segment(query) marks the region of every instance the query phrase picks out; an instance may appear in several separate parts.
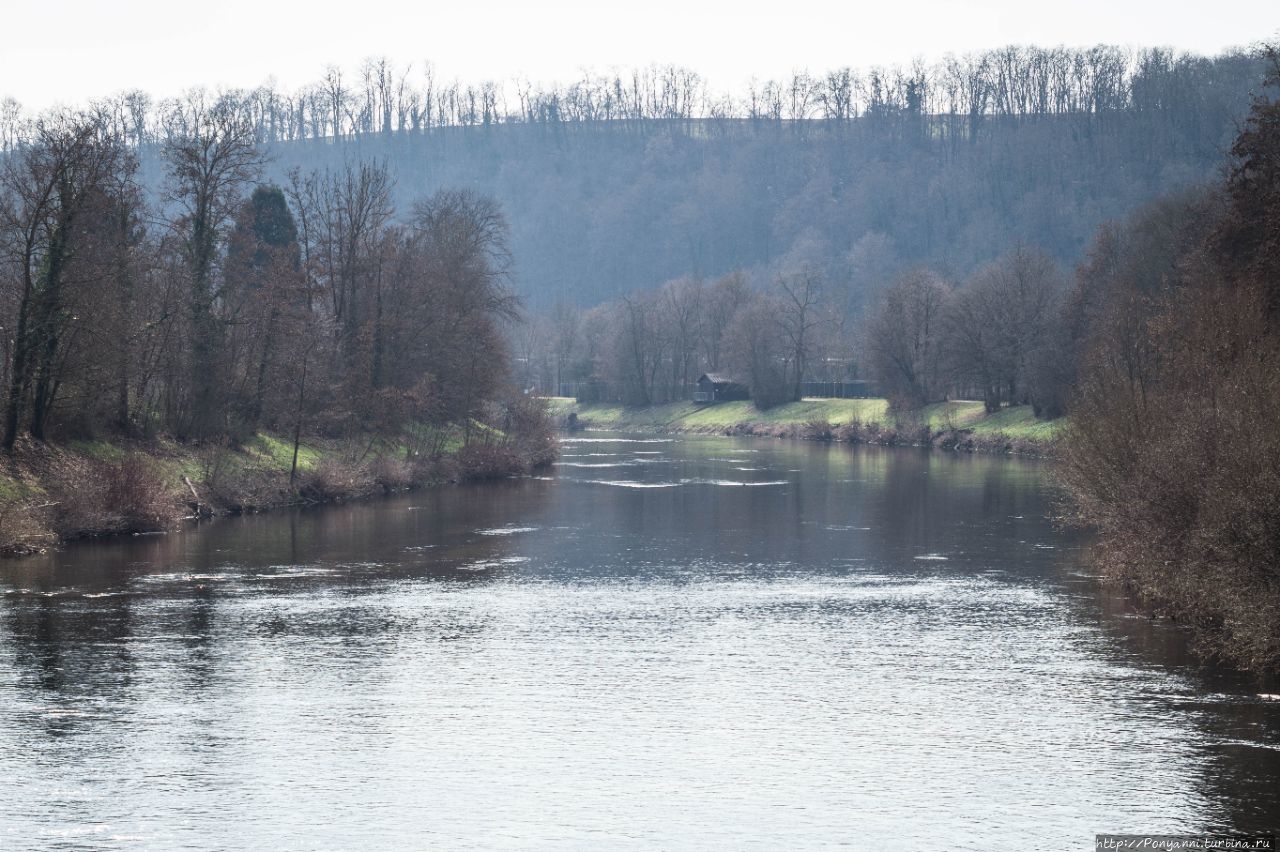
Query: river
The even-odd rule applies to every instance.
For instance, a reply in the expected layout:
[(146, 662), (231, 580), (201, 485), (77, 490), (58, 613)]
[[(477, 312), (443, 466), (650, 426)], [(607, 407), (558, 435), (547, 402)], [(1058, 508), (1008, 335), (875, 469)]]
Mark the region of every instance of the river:
[(1047, 521), (1056, 497), (1045, 463), (937, 452), (744, 439), (588, 434), (569, 437), (553, 475), (496, 484), (441, 488), (369, 502), (215, 521), (181, 533), (71, 546), (56, 554), (0, 564), (0, 849), (24, 849), (785, 848), (1055, 850), (1092, 848), (1094, 833), (1274, 830), (1280, 811), (1280, 702), (1259, 697), (1276, 686), (1195, 662), (1177, 628), (1141, 617), (1087, 568), (1087, 538)]

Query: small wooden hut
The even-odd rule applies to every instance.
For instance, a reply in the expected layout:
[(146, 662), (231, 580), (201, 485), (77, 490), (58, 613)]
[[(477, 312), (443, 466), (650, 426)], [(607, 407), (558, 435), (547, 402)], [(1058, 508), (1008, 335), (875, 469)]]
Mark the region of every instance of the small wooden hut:
[(708, 404), (725, 401), (740, 400), (746, 400), (750, 398), (749, 388), (744, 384), (733, 380), (721, 374), (711, 373), (705, 373), (697, 380), (697, 389), (693, 394), (693, 401), (697, 403)]

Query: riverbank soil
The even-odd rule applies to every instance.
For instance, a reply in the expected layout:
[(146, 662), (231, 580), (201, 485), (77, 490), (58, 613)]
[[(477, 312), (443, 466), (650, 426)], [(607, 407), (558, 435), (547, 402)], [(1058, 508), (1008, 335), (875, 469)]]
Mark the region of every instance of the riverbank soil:
[(307, 438), (294, 452), (293, 442), (261, 432), (239, 443), (215, 442), (193, 445), (165, 438), (143, 441), (76, 441), (60, 444), (21, 440), (12, 454), (0, 456), (0, 555), (21, 555), (41, 551), (62, 541), (95, 536), (151, 532), (171, 528), (183, 518), (256, 512), (280, 506), (354, 499), (442, 483), (520, 475), (555, 459), (554, 438), (548, 434), (544, 441), (508, 441), (503, 434), (489, 429), (466, 443), (460, 430), (430, 442), (428, 449), (369, 435), (342, 439)]

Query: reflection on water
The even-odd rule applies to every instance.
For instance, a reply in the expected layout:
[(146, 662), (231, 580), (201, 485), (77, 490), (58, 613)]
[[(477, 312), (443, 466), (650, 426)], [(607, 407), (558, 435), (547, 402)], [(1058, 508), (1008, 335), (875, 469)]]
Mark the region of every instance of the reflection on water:
[(383, 501), (217, 522), (192, 532), (70, 548), (58, 555), (0, 566), (0, 848), (161, 848), (651, 847), (1083, 849), (1097, 831), (1182, 832), (1273, 828), (1280, 809), (1280, 704), (1257, 697), (1274, 685), (1195, 665), (1178, 631), (1142, 618), (1088, 574), (1079, 540), (1043, 520), (1054, 497), (1043, 466), (998, 458), (725, 439), (642, 439), (598, 435), (570, 438), (555, 476), (477, 487), (441, 489)]

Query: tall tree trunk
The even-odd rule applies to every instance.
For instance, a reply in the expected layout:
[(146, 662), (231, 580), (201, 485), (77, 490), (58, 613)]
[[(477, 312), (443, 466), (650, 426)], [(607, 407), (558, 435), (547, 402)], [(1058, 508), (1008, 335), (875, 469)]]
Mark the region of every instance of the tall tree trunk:
[(266, 386), (266, 380), (279, 312), (278, 308), (272, 308), (268, 318), (261, 355), (257, 371), (256, 384), (251, 414), (250, 428), (256, 431), (261, 421), (264, 405)]
[[(37, 339), (28, 341), (24, 381), (27, 387), (34, 378), (35, 385), (32, 407), (31, 434), (38, 440), (44, 441), (48, 412), (52, 402), (59, 337), (57, 331), (57, 316), (60, 309), (60, 296), (62, 275), (67, 253), (66, 239), (72, 223), (69, 216), (62, 215), (51, 237), (43, 273), (43, 285), (32, 297), (32, 323), (25, 331)], [(12, 447), (6, 430), (6, 446)], [(66, 198), (61, 200), (65, 210)]]
[(192, 335), (190, 372), (191, 392), (190, 433), (195, 439), (202, 439), (215, 432), (215, 421), (219, 411), (219, 360), (218, 321), (214, 314), (211, 275), (215, 248), (213, 233), (204, 208), (206, 201), (197, 207), (192, 227), (191, 250), (192, 274), (190, 304), (191, 331)]
[(299, 386), (298, 401), (295, 416), (290, 478), (290, 486), (294, 484), (296, 477), (305, 402), (305, 392), (309, 353), (304, 355)]
[(13, 360), (7, 396), (3, 444), (5, 451), (13, 451), (22, 418), (22, 404), (29, 383), (30, 305), (32, 288), (29, 273), (26, 277), (23, 295), (20, 302), (13, 348)]
[(32, 402), (31, 435), (41, 442), (46, 439), (46, 426), (49, 412), (52, 406), (56, 381), (54, 364), (59, 341), (58, 335), (51, 330), (45, 335), (40, 348), (40, 359), (37, 365), (34, 392)]

